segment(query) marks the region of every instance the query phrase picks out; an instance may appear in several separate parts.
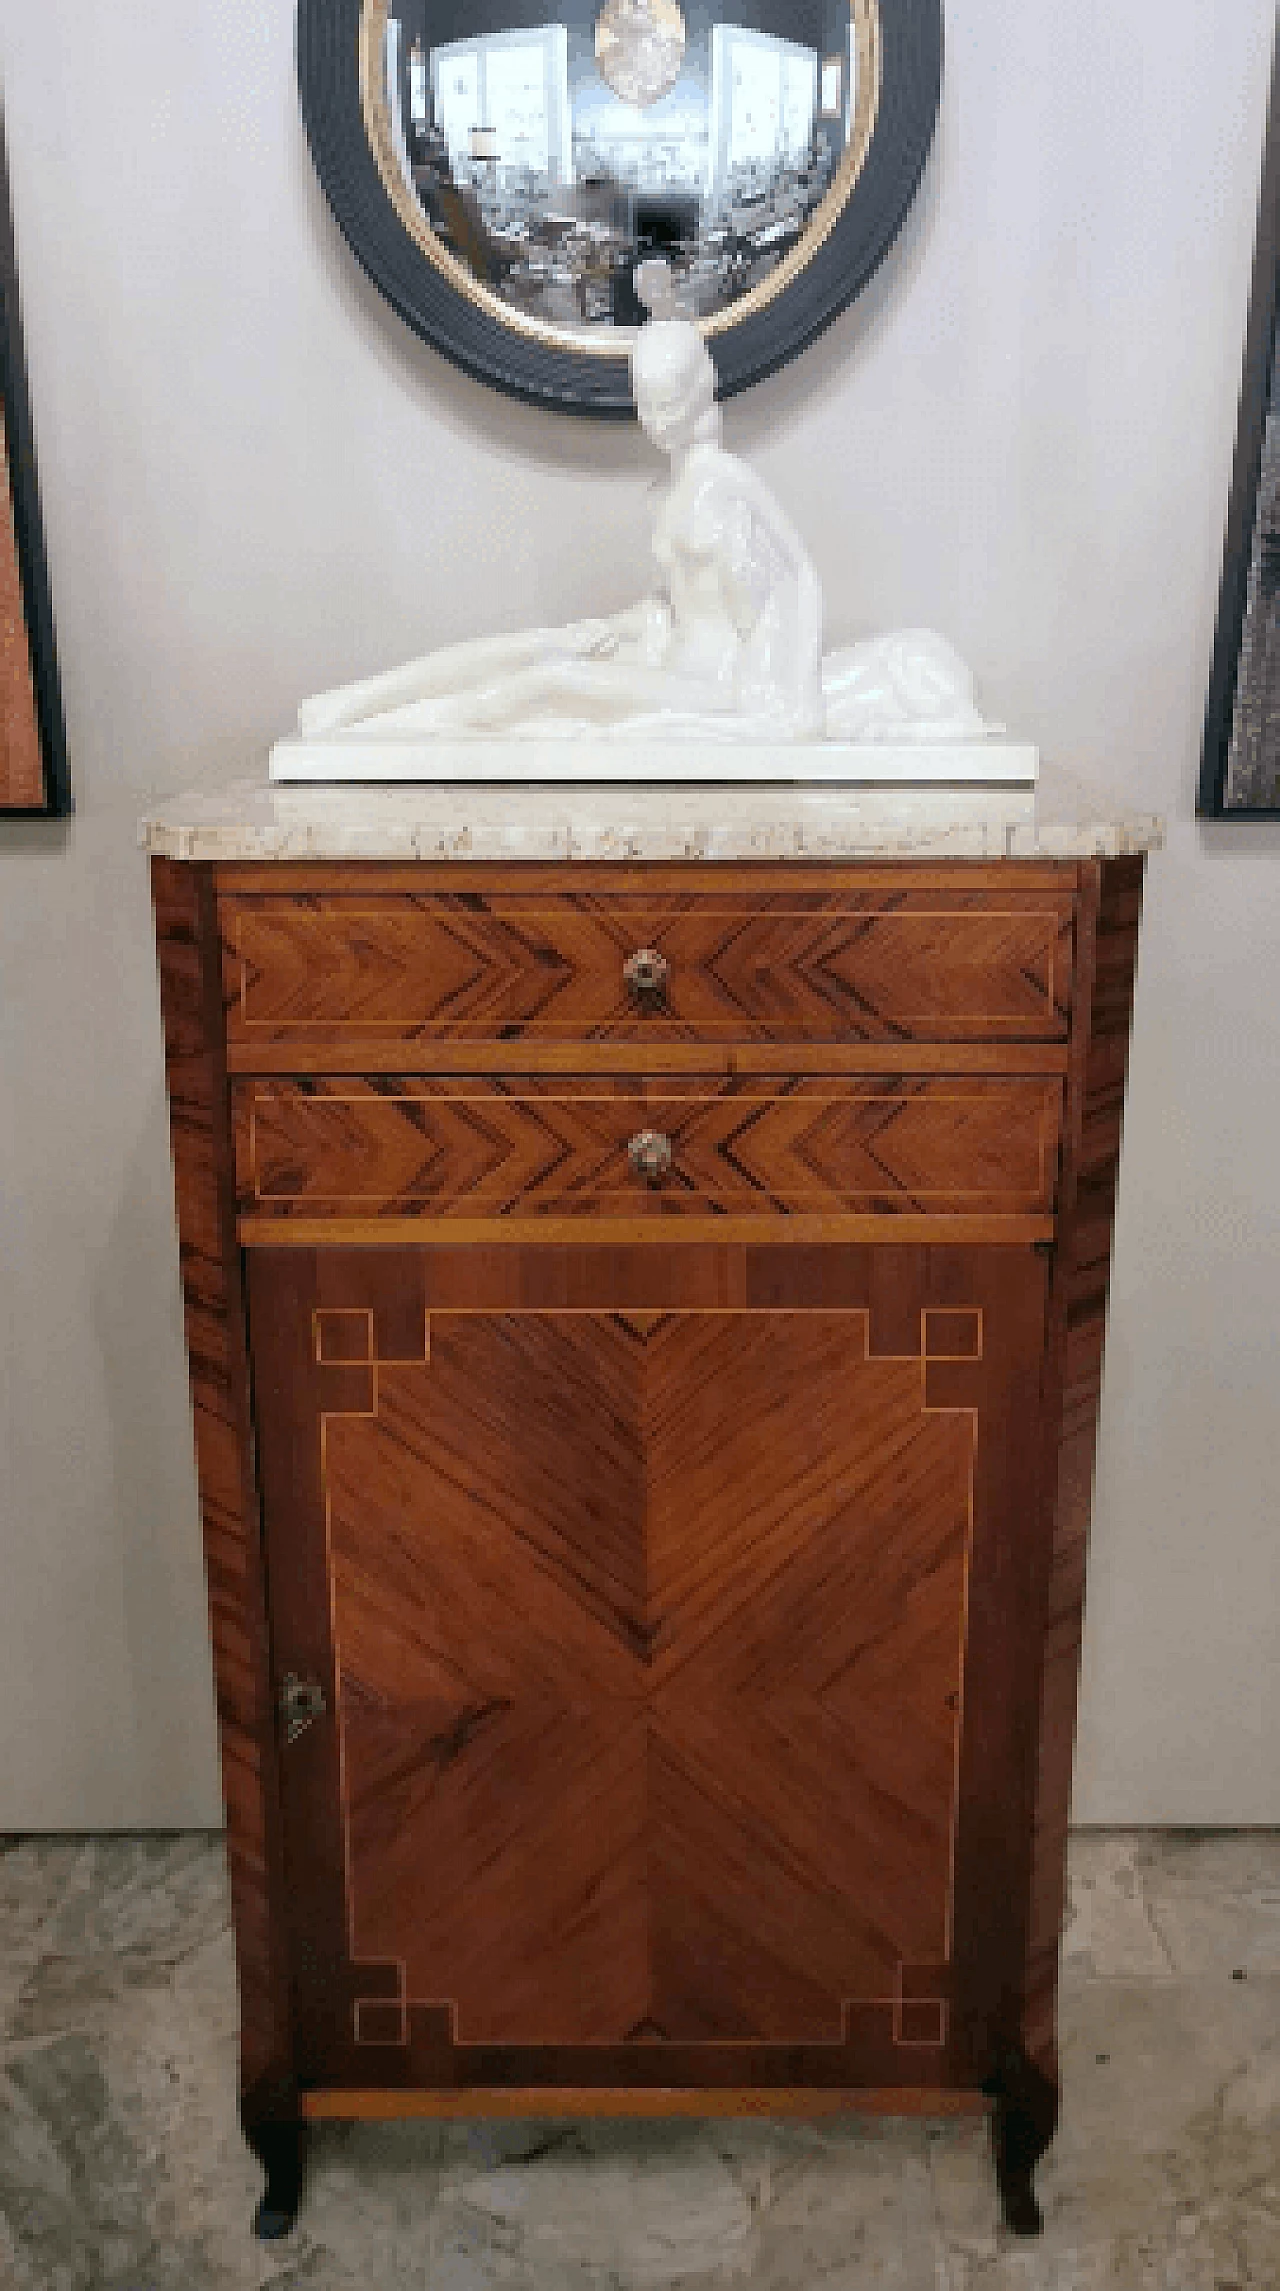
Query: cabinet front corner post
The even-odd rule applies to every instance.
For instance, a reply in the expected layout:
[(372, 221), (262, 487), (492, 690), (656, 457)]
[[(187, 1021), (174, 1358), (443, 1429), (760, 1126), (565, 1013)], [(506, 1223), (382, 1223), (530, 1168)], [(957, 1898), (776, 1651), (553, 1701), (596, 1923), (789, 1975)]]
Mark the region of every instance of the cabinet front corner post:
[(1051, 1431), (1051, 1553), (1043, 1648), (1030, 1931), (1024, 1975), (1020, 2054), (1054, 2091), (1058, 2080), (1056, 2009), (1060, 1945), (1066, 1904), (1066, 1860), (1089, 1529), (1127, 1064), (1144, 860), (1129, 857), (1089, 862), (1081, 871), (1058, 1238), (1052, 1276), (1046, 1401)]
[(236, 1233), (220, 955), (213, 869), (207, 865), (153, 858), (151, 866), (179, 1245), (227, 1830), (227, 1851), (240, 1992), (240, 2084), (245, 2125), (287, 2122), (296, 2111), (283, 1902), (284, 1876), (260, 1510), (256, 1478), (242, 1267)]

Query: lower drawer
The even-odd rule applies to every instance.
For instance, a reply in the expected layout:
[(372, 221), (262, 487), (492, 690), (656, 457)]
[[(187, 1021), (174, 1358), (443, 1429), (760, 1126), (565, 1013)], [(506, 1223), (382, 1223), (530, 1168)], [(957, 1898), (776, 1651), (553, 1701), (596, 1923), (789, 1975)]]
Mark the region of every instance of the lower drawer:
[(251, 1218), (544, 1218), (826, 1215), (1048, 1214), (1056, 1186), (1063, 1083), (1057, 1077), (914, 1076), (461, 1076), (259, 1078), (236, 1082), (233, 1102), (239, 1208)]

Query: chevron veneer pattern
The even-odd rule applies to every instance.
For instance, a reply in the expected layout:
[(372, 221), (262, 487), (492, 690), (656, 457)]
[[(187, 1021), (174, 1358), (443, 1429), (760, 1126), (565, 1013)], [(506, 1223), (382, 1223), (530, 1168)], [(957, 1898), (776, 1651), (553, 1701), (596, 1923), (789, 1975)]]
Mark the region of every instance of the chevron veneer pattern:
[[(967, 890), (951, 888), (748, 894), (675, 892), (647, 899), (588, 892), (519, 895), (482, 893), (225, 895), (221, 904), (228, 1034), (232, 1042), (295, 1041), (331, 1032), (357, 1038), (647, 1040), (820, 1039), (858, 1041), (995, 1039), (1061, 1041), (1067, 1034), (1073, 904), (1071, 890)], [(670, 967), (667, 994), (651, 1008), (637, 1008), (623, 980), (626, 959), (640, 947), (657, 948)]]
[[(337, 1361), (322, 1436), (344, 1782), (351, 1956), (401, 1966), (408, 2001), (449, 2006), (463, 2044), (604, 2044), (643, 2039), (840, 2043), (847, 2001), (893, 1998), (898, 2041), (939, 2044), (945, 2019), (937, 1970), (903, 2002), (902, 1967), (942, 1967), (949, 1952), (951, 1862), (975, 1419), (951, 1380), (947, 1406), (928, 1405), (929, 1357), (868, 1357), (866, 1313), (432, 1314), (424, 1362), (361, 1362), (360, 1314), (316, 1315), (317, 1358)], [(955, 1363), (980, 1355), (981, 1315), (961, 1310), (922, 1315), (924, 1342)], [(361, 2004), (357, 2036), (389, 2038), (396, 2004)]]
[[(241, 1081), (235, 1086), (234, 1111), (239, 1202), (243, 1214), (484, 1214), (498, 1216), (779, 1212), (1045, 1211), (1052, 1207), (1062, 1086), (1055, 1077), (961, 1077), (732, 1079), (473, 1077)], [(673, 1166), (661, 1186), (652, 1189), (629, 1163), (628, 1141), (645, 1128), (661, 1131), (673, 1141)]]

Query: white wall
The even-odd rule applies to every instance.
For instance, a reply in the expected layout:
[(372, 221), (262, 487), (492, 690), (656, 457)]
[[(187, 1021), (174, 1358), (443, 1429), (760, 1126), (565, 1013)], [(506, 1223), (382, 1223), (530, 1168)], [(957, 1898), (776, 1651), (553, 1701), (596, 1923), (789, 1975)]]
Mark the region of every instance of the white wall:
[[(79, 809), (71, 832), (0, 826), (0, 1826), (175, 1824), (218, 1816), (147, 892), (134, 818), (153, 793), (250, 771), (304, 692), (442, 640), (623, 601), (643, 553), (652, 465), (637, 434), (524, 411), (459, 378), (381, 308), (339, 242), (311, 173), (293, 94), (291, 0), (7, 0), (2, 55), (30, 361)], [(730, 444), (756, 458), (804, 527), (827, 585), (835, 637), (902, 621), (937, 623), (973, 656), (993, 711), (1134, 803), (1167, 811), (1171, 847), (1151, 868), (1099, 1478), (1077, 1815), (1089, 1821), (1280, 1822), (1280, 1657), (1274, 1361), (1280, 1092), (1276, 830), (1196, 828), (1192, 797), (1227, 493), (1272, 31), (1271, 1), (950, 0), (945, 116), (924, 191), (887, 273), (815, 349), (728, 412)]]

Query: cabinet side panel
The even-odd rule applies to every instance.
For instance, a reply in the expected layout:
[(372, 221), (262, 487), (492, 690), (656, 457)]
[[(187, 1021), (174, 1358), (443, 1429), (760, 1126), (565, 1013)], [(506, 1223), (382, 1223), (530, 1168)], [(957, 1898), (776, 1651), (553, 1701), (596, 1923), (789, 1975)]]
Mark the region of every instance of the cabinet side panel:
[(1066, 1877), (1065, 1865), (1084, 1601), (1087, 1540), (1102, 1377), (1105, 1326), (1144, 863), (1140, 857), (1098, 863), (1086, 871), (1078, 936), (1077, 998), (1062, 1177), (1060, 1238), (1054, 1277), (1054, 1402), (1057, 1410), (1054, 1527), (1040, 1710), (1040, 1738), (1030, 1925), (1024, 1996), (1024, 2039), (1028, 2052), (1049, 2075), (1056, 2075), (1056, 1993)]
[(229, 1865), (240, 1986), (242, 2094), (259, 2109), (284, 2103), (290, 2075), (287, 1972), (276, 1911), (281, 1897), (278, 1803), (259, 1508), (255, 1482), (245, 1321), (235, 1223), (216, 920), (210, 871), (198, 866), (154, 859), (152, 872), (184, 1305), (220, 1737)]

